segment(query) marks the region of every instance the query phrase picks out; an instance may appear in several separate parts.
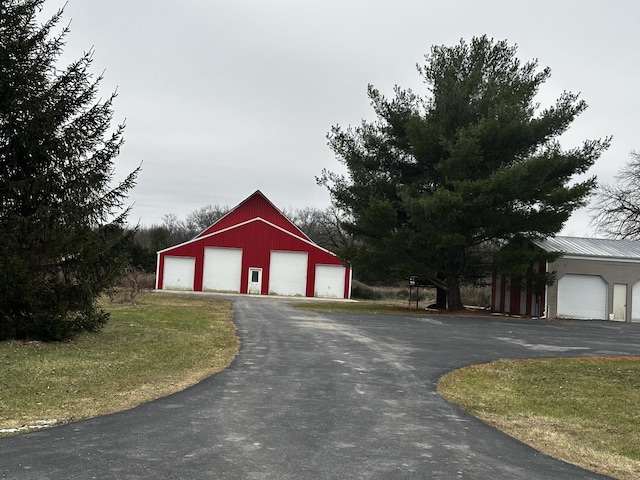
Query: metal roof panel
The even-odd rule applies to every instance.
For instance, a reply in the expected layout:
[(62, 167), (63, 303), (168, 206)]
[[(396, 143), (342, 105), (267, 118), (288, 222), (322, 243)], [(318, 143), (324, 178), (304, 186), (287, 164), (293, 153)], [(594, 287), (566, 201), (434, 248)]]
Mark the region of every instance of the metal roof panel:
[(596, 238), (570, 237), (551, 237), (541, 240), (533, 240), (532, 243), (546, 251), (557, 251), (562, 252), (566, 255), (570, 255), (590, 257), (600, 257), (626, 259), (640, 259), (640, 241), (630, 240), (623, 240)]

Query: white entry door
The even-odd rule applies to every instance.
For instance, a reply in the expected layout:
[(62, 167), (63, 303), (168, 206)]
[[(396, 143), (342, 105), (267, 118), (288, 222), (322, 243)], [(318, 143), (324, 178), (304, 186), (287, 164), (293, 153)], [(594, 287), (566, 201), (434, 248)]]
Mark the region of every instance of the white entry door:
[(262, 268), (249, 268), (248, 279), (248, 294), (257, 294), (257, 295), (261, 294), (262, 288)]
[(626, 309), (627, 285), (625, 284), (614, 284), (613, 295), (613, 320), (618, 321), (626, 321)]

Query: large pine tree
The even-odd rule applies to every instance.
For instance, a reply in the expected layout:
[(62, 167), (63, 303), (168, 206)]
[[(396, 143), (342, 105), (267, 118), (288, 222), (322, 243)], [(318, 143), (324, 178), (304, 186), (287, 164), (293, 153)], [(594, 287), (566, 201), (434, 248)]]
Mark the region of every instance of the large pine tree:
[[(449, 310), (461, 309), (460, 279), (481, 275), (487, 263), (486, 247), (493, 245), (502, 245), (521, 236), (548, 236), (558, 233), (574, 209), (583, 204), (595, 185), (594, 177), (574, 182), (574, 176), (585, 173), (608, 145), (609, 139), (588, 141), (573, 150), (562, 150), (558, 138), (587, 106), (576, 94), (564, 92), (553, 106), (541, 110), (535, 100), (539, 88), (550, 76), (549, 68), (539, 70), (536, 61), (521, 63), (516, 56), (516, 48), (483, 36), (451, 47), (434, 46), (419, 71), (427, 88), (426, 96), (421, 97), (409, 90), (396, 89), (395, 98), (388, 100), (373, 87), (369, 87), (369, 95), (378, 120), (345, 129), (335, 126), (329, 135), (330, 146), (349, 172), (346, 176), (325, 171), (319, 181), (328, 187), (336, 204), (350, 216), (346, 226), (362, 247), (349, 253), (355, 267), (372, 275), (406, 276), (416, 274), (427, 278), (447, 294)], [(531, 252), (524, 249), (517, 253), (512, 247), (509, 251), (510, 263), (521, 267), (531, 260)]]
[(137, 169), (120, 182), (114, 182), (114, 161), (122, 144), (123, 125), (112, 126), (114, 94), (104, 100), (98, 99), (98, 86), (102, 77), (94, 78), (89, 71), (93, 56), (90, 51), (64, 69), (58, 69), (57, 63), (63, 50), (67, 27), (54, 32), (63, 15), (61, 10), (43, 25), (37, 20), (45, 0), (0, 0), (0, 338), (34, 338), (52, 340), (67, 338), (82, 330), (96, 330), (103, 326), (109, 316), (97, 306), (97, 297), (121, 276), (131, 242), (131, 234), (124, 230), (128, 209), (124, 207), (127, 192), (134, 186)]

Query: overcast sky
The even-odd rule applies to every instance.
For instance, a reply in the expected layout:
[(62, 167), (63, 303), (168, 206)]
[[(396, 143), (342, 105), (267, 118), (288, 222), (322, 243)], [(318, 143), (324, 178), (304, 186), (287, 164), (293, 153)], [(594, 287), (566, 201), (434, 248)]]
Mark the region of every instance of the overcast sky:
[[(134, 205), (129, 222), (148, 226), (161, 223), (163, 214), (174, 213), (180, 218), (208, 204), (234, 206), (259, 188), (280, 209), (329, 206), (328, 191), (315, 183), (323, 168), (342, 172), (342, 168), (327, 145), (326, 136), (332, 125), (352, 126), (373, 115), (365, 90), (370, 83), (391, 97), (394, 85), (426, 92), (416, 69), (433, 45), (453, 45), (483, 34), (518, 45), (518, 56), (523, 62), (537, 58), (541, 67), (550, 66), (552, 74), (538, 97), (542, 106), (550, 106), (563, 90), (579, 92), (589, 106), (561, 140), (565, 148), (581, 145), (583, 140), (613, 136), (612, 146), (589, 172), (609, 184), (632, 150), (640, 150), (638, 130), (639, 94), (640, 1), (634, 0), (539, 0), (532, 2), (509, 0), (224, 0), (68, 0), (63, 23), (72, 22), (63, 60), (66, 64), (94, 46), (93, 72), (106, 74), (101, 86), (105, 96), (118, 87), (114, 121), (126, 121), (125, 144), (116, 162), (116, 173), (121, 178), (142, 162), (142, 170), (129, 199)], [(598, 236), (590, 225), (587, 211), (574, 214), (561, 234), (581, 236)], [(64, 0), (47, 0), (45, 14), (64, 5)]]

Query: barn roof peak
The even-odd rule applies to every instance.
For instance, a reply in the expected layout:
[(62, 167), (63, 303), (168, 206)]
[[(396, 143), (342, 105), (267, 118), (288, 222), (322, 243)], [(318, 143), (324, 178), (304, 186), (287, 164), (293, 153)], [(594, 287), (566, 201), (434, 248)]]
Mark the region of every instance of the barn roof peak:
[(262, 218), (281, 227), (293, 234), (307, 241), (312, 240), (298, 227), (277, 207), (258, 189), (233, 208), (225, 215), (219, 219), (194, 238), (199, 238), (228, 227), (237, 224), (256, 218)]

